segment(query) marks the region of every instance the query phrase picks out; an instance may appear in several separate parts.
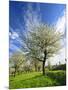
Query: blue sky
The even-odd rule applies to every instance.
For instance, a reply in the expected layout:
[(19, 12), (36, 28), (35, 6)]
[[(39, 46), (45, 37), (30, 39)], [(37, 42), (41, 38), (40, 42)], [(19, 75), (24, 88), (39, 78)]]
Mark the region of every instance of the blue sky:
[[(63, 10), (67, 7), (63, 4), (55, 4), (41, 3), (34, 3), (28, 2), (14, 1), (10, 1), (10, 8), (9, 6), (10, 10), (10, 24), (15, 28), (19, 26), (17, 25), (16, 24), (16, 20), (18, 22), (19, 19), (20, 23), (24, 22), (23, 21), (23, 17), (24, 19), (23, 15), (24, 17), (25, 12), (28, 8), (28, 5), (32, 5), (33, 12), (34, 11), (38, 12), (38, 14), (41, 13), (42, 22), (50, 24), (54, 23), (58, 18), (58, 17), (63, 15)], [(40, 12), (39, 10), (40, 7)]]
[[(25, 28), (27, 24), (25, 23), (27, 23), (26, 16), (28, 19), (29, 17), (31, 21), (32, 20), (30, 15), (32, 15), (32, 18), (36, 17), (36, 20), (34, 19), (35, 24), (39, 22), (40, 21), (43, 23), (51, 25), (55, 25), (55, 26), (57, 29), (58, 32), (60, 29), (60, 32), (65, 32), (65, 13), (66, 5), (64, 4), (56, 4), (40, 3), (34, 3), (28, 2), (14, 1), (10, 1), (9, 6), (9, 40), (10, 38), (9, 42), (10, 44), (9, 49), (10, 57), (14, 52), (19, 51), (21, 51), (21, 41), (19, 37), (19, 31), (20, 33), (23, 32), (23, 39), (24, 37), (24, 36), (26, 33), (27, 32)], [(23, 48), (25, 46), (24, 42), (23, 44)], [(64, 54), (63, 52), (62, 55)], [(23, 50), (24, 52), (24, 49)]]

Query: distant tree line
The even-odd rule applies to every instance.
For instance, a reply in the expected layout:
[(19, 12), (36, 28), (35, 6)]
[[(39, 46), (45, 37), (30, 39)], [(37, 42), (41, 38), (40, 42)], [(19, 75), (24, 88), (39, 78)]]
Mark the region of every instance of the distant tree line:
[(66, 70), (66, 64), (62, 64), (60, 65), (54, 66), (56, 65), (52, 66), (52, 70)]

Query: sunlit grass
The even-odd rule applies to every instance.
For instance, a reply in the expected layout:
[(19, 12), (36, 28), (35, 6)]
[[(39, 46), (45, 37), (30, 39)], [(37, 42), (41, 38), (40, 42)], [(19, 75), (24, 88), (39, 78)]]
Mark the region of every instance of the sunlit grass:
[(40, 87), (54, 86), (61, 86), (66, 84), (66, 75), (65, 71), (50, 71), (44, 76), (43, 77), (42, 73), (38, 72), (24, 73), (20, 74), (21, 75), (16, 75), (16, 77), (13, 77), (11, 75), (9, 81), (10, 79), (9, 83), (10, 82), (9, 84), (9, 88), (14, 88), (12, 89), (17, 88), (27, 88)]

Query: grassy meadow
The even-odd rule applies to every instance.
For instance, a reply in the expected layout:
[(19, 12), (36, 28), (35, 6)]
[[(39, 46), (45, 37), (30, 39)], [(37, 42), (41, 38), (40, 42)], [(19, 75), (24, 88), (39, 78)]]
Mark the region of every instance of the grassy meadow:
[(46, 87), (61, 86), (65, 86), (66, 84), (66, 70), (67, 58), (65, 54), (66, 54), (66, 21), (66, 4), (59, 4), (45, 3), (37, 2), (39, 3), (33, 2), (19, 2), (11, 0), (10, 0), (9, 7), (9, 45), (9, 89), (16, 89), (27, 88)]
[(61, 86), (66, 85), (66, 72), (62, 70), (58, 70), (54, 71), (50, 71), (46, 72), (46, 74), (44, 77), (41, 72), (34, 72), (24, 73), (14, 76), (16, 77), (10, 76), (9, 81), (9, 87), (10, 89), (23, 88), (28, 88), (41, 87), (46, 87), (57, 86)]

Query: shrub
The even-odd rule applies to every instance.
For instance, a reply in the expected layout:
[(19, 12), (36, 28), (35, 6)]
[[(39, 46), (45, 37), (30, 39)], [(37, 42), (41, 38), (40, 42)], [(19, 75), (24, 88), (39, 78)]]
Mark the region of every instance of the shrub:
[(66, 64), (62, 64), (62, 65), (53, 66), (52, 70), (66, 70)]
[(66, 71), (50, 71), (52, 72), (48, 72), (47, 76), (57, 81), (58, 83), (58, 85), (66, 85)]

